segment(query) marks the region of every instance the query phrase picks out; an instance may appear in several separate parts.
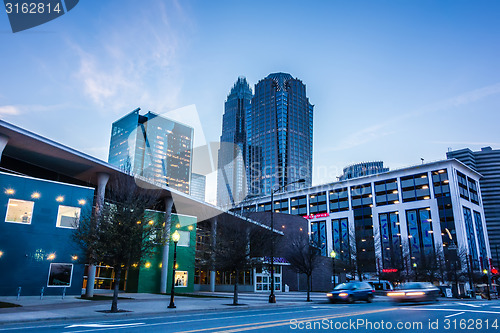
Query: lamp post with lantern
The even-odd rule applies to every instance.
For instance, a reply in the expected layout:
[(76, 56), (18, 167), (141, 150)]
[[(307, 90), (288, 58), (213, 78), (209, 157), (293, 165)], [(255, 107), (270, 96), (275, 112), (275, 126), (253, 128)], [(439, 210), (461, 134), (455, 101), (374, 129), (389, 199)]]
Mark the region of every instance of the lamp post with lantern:
[(336, 284), (336, 274), (335, 259), (337, 254), (336, 253), (333, 249), (330, 253), (330, 257), (332, 258), (333, 266), (333, 288), (335, 288)]
[(170, 302), (168, 308), (176, 308), (175, 304), (174, 303), (174, 296), (175, 290), (174, 292), (175, 282), (176, 261), (176, 256), (177, 244), (180, 238), (180, 233), (176, 230), (172, 235), (171, 237), (174, 244), (173, 264), (172, 275), (172, 281), (171, 285)]

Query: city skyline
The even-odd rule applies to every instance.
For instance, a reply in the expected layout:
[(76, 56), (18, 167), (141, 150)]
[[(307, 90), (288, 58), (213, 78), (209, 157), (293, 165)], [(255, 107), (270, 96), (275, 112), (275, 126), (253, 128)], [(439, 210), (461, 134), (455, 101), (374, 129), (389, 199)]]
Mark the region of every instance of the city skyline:
[[(308, 96), (315, 105), (313, 163), (313, 185), (334, 181), (345, 166), (356, 162), (380, 160), (392, 169), (425, 161), (444, 159), (448, 147), (479, 149), (484, 146), (500, 147), (496, 126), (499, 120), (500, 92), (499, 68), (496, 64), (500, 54), (498, 38), (499, 23), (495, 15), (500, 4), (493, 1), (469, 2), (433, 1), (405, 2), (389, 1), (317, 2), (311, 7), (297, 1), (266, 3), (267, 13), (259, 10), (265, 3), (248, 4), (156, 1), (138, 10), (134, 1), (96, 3), (82, 2), (64, 17), (28, 31), (12, 34), (5, 13), (0, 18), (1, 40), (7, 47), (2, 56), (0, 91), (0, 118), (106, 161), (111, 122), (138, 106), (160, 114), (192, 104), (196, 106), (207, 142), (218, 141), (221, 131), (221, 119), (227, 90), (241, 74), (254, 84), (268, 73), (288, 71), (308, 85)], [(271, 19), (276, 32), (270, 33), (261, 23)], [(207, 188), (215, 188), (213, 180), (207, 179)], [(215, 202), (213, 190), (207, 197), (208, 201)], [(280, 34), (283, 28), (292, 33)]]

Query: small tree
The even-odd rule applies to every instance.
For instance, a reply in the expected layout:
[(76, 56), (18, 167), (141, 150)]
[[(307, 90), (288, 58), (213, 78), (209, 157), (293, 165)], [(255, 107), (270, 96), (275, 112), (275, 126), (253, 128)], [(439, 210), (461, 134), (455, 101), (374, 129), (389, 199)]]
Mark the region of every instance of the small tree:
[(234, 274), (233, 287), (233, 305), (238, 305), (238, 297), (239, 273), (253, 267), (260, 262), (256, 258), (261, 256), (267, 247), (270, 231), (259, 226), (243, 222), (227, 221), (220, 219), (217, 224), (215, 247), (213, 245), (213, 264), (216, 269)]
[(290, 237), (288, 244), (285, 245), (285, 258), (290, 264), (293, 270), (299, 273), (305, 274), (307, 278), (307, 302), (311, 301), (310, 297), (311, 285), (311, 277), (313, 272), (319, 263), (320, 251), (319, 247), (312, 243), (310, 241), (308, 236), (297, 233)]
[(126, 270), (133, 264), (139, 264), (146, 258), (152, 254), (157, 247), (164, 242), (163, 235), (163, 227), (154, 223), (147, 211), (148, 208), (153, 208), (158, 199), (159, 192), (141, 188), (137, 185), (132, 177), (123, 175), (117, 178), (107, 186), (107, 197), (102, 208), (94, 214), (87, 214), (81, 218), (78, 226), (73, 235), (74, 240), (86, 254), (89, 264), (103, 264), (113, 267), (115, 274), (115, 281), (111, 312), (118, 312), (117, 304), (119, 287), (122, 271)]

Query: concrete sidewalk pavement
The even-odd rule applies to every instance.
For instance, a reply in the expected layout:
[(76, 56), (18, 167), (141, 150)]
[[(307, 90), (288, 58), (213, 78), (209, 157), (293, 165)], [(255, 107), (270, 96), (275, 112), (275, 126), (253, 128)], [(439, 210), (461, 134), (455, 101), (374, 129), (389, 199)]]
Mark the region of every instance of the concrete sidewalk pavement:
[[(232, 306), (232, 293), (218, 293), (212, 297), (203, 292), (203, 297), (175, 296), (176, 309), (168, 309), (170, 295), (146, 294), (136, 294), (120, 293), (119, 297), (126, 297), (131, 299), (118, 299), (118, 308), (125, 312), (113, 313), (107, 313), (111, 306), (111, 300), (103, 300), (97, 301), (82, 299), (76, 296), (66, 296), (64, 300), (59, 296), (45, 296), (42, 301), (38, 296), (23, 296), (18, 302), (15, 297), (0, 297), (0, 301), (21, 305), (22, 307), (0, 308), (0, 325), (12, 323), (64, 319), (89, 319), (93, 320), (115, 318), (120, 316), (162, 314), (197, 311), (233, 310), (245, 308), (257, 308), (299, 305), (305, 303), (305, 294), (302, 301), (296, 299), (280, 300), (275, 304), (267, 303), (268, 295), (259, 295), (259, 297), (251, 297), (247, 294), (242, 294), (239, 299), (240, 306)], [(111, 296), (111, 294), (101, 294), (99, 295)]]

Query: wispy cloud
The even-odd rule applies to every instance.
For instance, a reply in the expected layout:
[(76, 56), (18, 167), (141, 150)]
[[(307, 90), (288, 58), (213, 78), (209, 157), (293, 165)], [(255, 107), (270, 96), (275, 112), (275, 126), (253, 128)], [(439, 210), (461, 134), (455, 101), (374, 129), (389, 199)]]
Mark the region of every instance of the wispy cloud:
[(183, 9), (175, 1), (173, 6), (166, 7), (163, 2), (152, 2), (149, 6), (136, 12), (133, 24), (126, 17), (118, 18), (103, 29), (103, 33), (96, 38), (96, 42), (91, 45), (85, 45), (74, 40), (68, 41), (79, 58), (79, 66), (75, 76), (81, 83), (85, 93), (103, 112), (128, 110), (137, 106), (148, 107), (160, 112), (167, 108), (177, 107), (177, 98), (182, 85), (182, 81), (180, 73), (175, 65), (180, 46), (179, 30), (173, 28), (172, 19), (178, 19), (175, 15)]
[[(334, 151), (346, 150), (372, 142), (378, 139), (396, 133), (393, 129), (395, 123), (399, 123), (403, 120), (416, 117), (425, 114), (452, 110), (457, 107), (473, 103), (494, 95), (500, 94), (500, 83), (469, 91), (464, 93), (417, 109), (406, 112), (402, 112), (399, 116), (393, 117), (378, 124), (372, 125), (351, 134), (344, 138), (335, 145), (324, 149), (325, 152)], [(434, 142), (452, 145), (452, 144), (481, 145), (497, 145), (497, 143), (489, 142), (467, 142)]]
[(0, 106), (0, 116), (16, 116), (21, 114), (21, 112), (19, 108), (15, 106), (11, 105), (6, 105), (8, 106)]
[(352, 133), (346, 137), (345, 137), (336, 144), (328, 147), (324, 150), (330, 152), (334, 151), (338, 151), (350, 149), (368, 143), (372, 142), (378, 139), (395, 133), (395, 131), (390, 131), (386, 129), (386, 123), (381, 123), (360, 130)]

